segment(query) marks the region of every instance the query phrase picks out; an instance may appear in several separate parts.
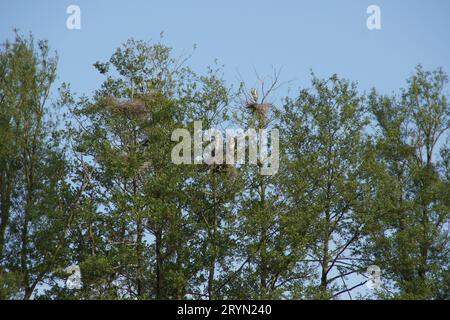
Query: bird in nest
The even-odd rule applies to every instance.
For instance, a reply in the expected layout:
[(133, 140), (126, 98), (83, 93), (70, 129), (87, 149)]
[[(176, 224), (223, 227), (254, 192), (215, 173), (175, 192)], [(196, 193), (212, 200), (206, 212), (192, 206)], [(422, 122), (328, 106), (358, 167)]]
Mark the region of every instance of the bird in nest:
[(255, 104), (256, 102), (257, 104), (258, 98), (258, 93), (256, 89), (254, 88), (252, 88), (250, 92), (253, 100)]

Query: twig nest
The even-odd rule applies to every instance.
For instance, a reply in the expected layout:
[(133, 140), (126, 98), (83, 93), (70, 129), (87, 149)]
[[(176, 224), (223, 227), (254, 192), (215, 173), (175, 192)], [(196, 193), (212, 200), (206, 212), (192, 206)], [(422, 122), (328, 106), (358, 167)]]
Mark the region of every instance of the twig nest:
[(141, 116), (144, 112), (145, 114), (145, 107), (143, 102), (139, 99), (133, 100), (134, 101), (129, 100), (121, 101), (118, 99), (114, 97), (109, 97), (107, 101), (109, 107), (118, 112), (122, 113), (128, 117), (134, 117)]
[(271, 106), (271, 104), (263, 103), (263, 104), (252, 102), (248, 102), (247, 104), (247, 108), (261, 117), (265, 119), (267, 116), (269, 109)]

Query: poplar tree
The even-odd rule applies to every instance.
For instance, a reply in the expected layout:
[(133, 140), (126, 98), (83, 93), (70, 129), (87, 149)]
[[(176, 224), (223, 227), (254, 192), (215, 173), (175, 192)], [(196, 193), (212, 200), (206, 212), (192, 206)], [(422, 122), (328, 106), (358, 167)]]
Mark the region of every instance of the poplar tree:
[(51, 54), (47, 41), (35, 41), (32, 36), (25, 37), (16, 32), (14, 41), (7, 41), (2, 44), (0, 55), (0, 123), (2, 134), (0, 145), (0, 291), (2, 298), (16, 298), (29, 299), (33, 297), (36, 290), (59, 266), (67, 249), (64, 234), (71, 228), (71, 224), (76, 213), (73, 206), (78, 202), (76, 189), (71, 186), (67, 180), (69, 168), (65, 160), (65, 148), (60, 131), (56, 126), (54, 115), (57, 110), (49, 106), (50, 90), (56, 76), (57, 57)]
[(448, 148), (448, 129), (450, 125), (448, 98), (445, 92), (448, 79), (443, 70), (426, 71), (420, 65), (408, 80), (406, 89), (402, 90), (399, 96), (380, 95), (374, 89), (370, 96), (370, 106), (377, 123), (376, 148), (376, 160), (373, 167), (374, 203), (369, 229), (370, 243), (363, 251), (382, 269), (385, 286), (379, 293), (382, 297), (409, 299), (421, 299), (448, 298), (449, 278), (449, 258), (448, 225), (449, 211)]
[[(209, 67), (205, 74), (197, 74), (186, 65), (187, 57), (174, 57), (172, 49), (160, 42), (150, 43), (131, 39), (115, 50), (108, 61), (95, 63), (93, 68), (105, 78), (91, 96), (73, 94), (68, 83), (61, 86), (57, 103), (51, 104), (52, 86), (56, 78), (57, 56), (52, 54), (47, 43), (16, 34), (14, 41), (5, 41), (0, 49), (0, 277), (0, 299), (332, 299), (351, 298), (416, 299), (449, 299), (450, 285), (449, 219), (450, 209), (450, 171), (448, 77), (442, 70), (426, 71), (419, 65), (398, 95), (381, 95), (375, 89), (367, 95), (360, 93), (355, 83), (339, 78), (336, 74), (323, 80), (312, 75), (311, 86), (278, 103), (269, 100), (279, 86), (277, 72), (269, 83), (257, 76), (262, 88), (249, 90), (242, 85), (236, 90), (225, 82), (221, 66)], [(260, 141), (259, 129), (269, 131), (280, 129), (280, 168), (272, 175), (262, 175), (261, 144), (257, 148), (259, 159), (250, 164), (250, 150)], [(225, 137), (226, 128), (254, 129), (257, 137), (245, 139), (245, 163), (208, 162), (222, 152), (224, 162), (230, 141), (217, 139)], [(190, 148), (181, 150), (188, 163), (174, 164), (170, 158), (177, 142), (170, 139), (175, 129), (187, 129)], [(381, 271), (381, 286), (373, 291), (362, 291), (368, 280), (367, 267), (377, 265)], [(66, 268), (76, 264), (81, 270), (82, 289), (68, 289)], [(195, 132), (194, 120), (202, 123), (203, 131)], [(218, 129), (208, 142), (208, 129)], [(200, 159), (195, 147), (198, 142), (203, 152)]]
[(363, 192), (361, 177), (364, 169), (364, 148), (365, 144), (364, 129), (367, 123), (364, 113), (363, 100), (354, 83), (333, 76), (323, 80), (313, 77), (311, 89), (302, 89), (296, 99), (286, 99), (281, 115), (285, 167), (282, 173), (283, 195), (288, 202), (291, 238), (296, 234), (295, 250), (307, 249), (306, 257), (300, 260), (308, 271), (312, 265), (314, 273), (298, 286), (301, 296), (305, 298), (332, 298), (351, 291), (355, 287), (363, 284), (359, 282), (356, 286), (347, 284), (348, 276), (362, 272), (356, 263), (359, 256), (356, 251), (363, 227), (358, 224), (356, 218), (361, 207)]

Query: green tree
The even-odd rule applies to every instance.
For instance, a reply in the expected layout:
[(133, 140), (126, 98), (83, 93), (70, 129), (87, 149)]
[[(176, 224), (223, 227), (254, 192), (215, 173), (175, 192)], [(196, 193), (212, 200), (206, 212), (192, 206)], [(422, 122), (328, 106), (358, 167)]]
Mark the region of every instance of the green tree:
[[(177, 167), (172, 165), (170, 159), (171, 142), (168, 138), (182, 117), (174, 98), (176, 71), (176, 61), (170, 58), (170, 49), (160, 44), (150, 45), (140, 41), (129, 40), (123, 47), (117, 49), (108, 63), (95, 63), (96, 69), (107, 77), (101, 89), (96, 92), (93, 99), (81, 98), (75, 105), (72, 112), (77, 120), (77, 130), (73, 132), (74, 145), (80, 161), (91, 168), (94, 188), (92, 194), (95, 213), (92, 218), (99, 226), (90, 243), (92, 247), (87, 249), (79, 258), (85, 274), (93, 273), (92, 286), (87, 286), (88, 296), (95, 297), (150, 298), (162, 298), (175, 297), (179, 290), (176, 277), (169, 279), (174, 257), (177, 253), (178, 238), (182, 235), (183, 218), (179, 203), (180, 194), (177, 186), (183, 178)], [(92, 234), (89, 224), (84, 223), (84, 230), (78, 230), (82, 234)], [(67, 90), (64, 94), (66, 103), (74, 102)], [(103, 290), (96, 290), (100, 283)], [(91, 269), (99, 268), (100, 272)]]
[[(219, 70), (211, 69), (207, 76), (199, 76), (183, 65), (183, 60), (171, 58), (171, 49), (159, 43), (153, 45), (139, 41), (130, 40), (115, 52), (108, 63), (96, 63), (95, 67), (107, 77), (101, 89), (96, 92), (93, 100), (82, 98), (75, 103), (69, 91), (64, 92), (66, 103), (75, 105), (73, 112), (77, 120), (77, 129), (72, 133), (79, 160), (89, 166), (93, 174), (93, 202), (95, 214), (93, 218), (101, 226), (96, 229), (97, 249), (87, 248), (78, 261), (87, 268), (83, 272), (89, 274), (90, 263), (95, 260), (110, 273), (97, 273), (103, 280), (94, 282), (88, 296), (96, 297), (94, 292), (99, 281), (104, 284), (104, 293), (97, 297), (147, 298), (164, 299), (204, 295), (198, 289), (203, 283), (201, 273), (208, 273), (208, 297), (213, 299), (216, 266), (223, 257), (220, 231), (226, 210), (222, 209), (233, 195), (229, 191), (231, 183), (217, 168), (173, 164), (170, 157), (174, 144), (170, 139), (172, 132), (180, 127), (192, 130), (194, 120), (202, 121), (205, 126), (211, 126), (226, 114), (224, 107), (228, 102), (228, 92), (218, 74)], [(78, 232), (90, 234), (90, 227), (86, 226)]]
[(377, 150), (373, 168), (374, 180), (374, 206), (369, 228), (370, 244), (364, 251), (383, 271), (383, 276), (387, 279), (386, 290), (380, 293), (386, 297), (414, 299), (448, 298), (449, 258), (448, 227), (447, 222), (449, 217), (448, 142), (442, 143), (446, 132), (450, 125), (450, 111), (444, 90), (448, 80), (446, 74), (440, 69), (430, 72), (418, 66), (415, 73), (408, 80), (408, 86), (399, 97), (382, 96), (373, 91), (370, 97), (370, 106), (378, 128), (376, 144)]
[(362, 177), (364, 169), (364, 148), (365, 144), (364, 129), (367, 124), (362, 98), (356, 89), (356, 85), (333, 75), (329, 79), (321, 80), (313, 77), (311, 90), (303, 89), (295, 100), (287, 99), (283, 107), (281, 122), (285, 168), (281, 172), (282, 178), (283, 194), (288, 204), (290, 213), (289, 220), (291, 237), (296, 240), (293, 244), (295, 250), (307, 250), (307, 257), (297, 261), (306, 265), (305, 271), (313, 267), (314, 274), (306, 282), (297, 284), (298, 294), (304, 297), (325, 298), (332, 298), (352, 290), (346, 283), (347, 276), (361, 272), (356, 262), (359, 257), (356, 251), (363, 227), (357, 223), (356, 217), (360, 212), (363, 195)]
[(76, 202), (75, 191), (66, 180), (68, 170), (65, 159), (64, 145), (61, 141), (61, 133), (50, 116), (54, 109), (48, 107), (48, 99), (51, 87), (56, 77), (56, 57), (51, 55), (46, 41), (34, 42), (33, 37), (25, 38), (17, 33), (14, 42), (7, 41), (3, 44), (0, 54), (0, 123), (2, 134), (0, 145), (0, 278), (0, 291), (8, 297), (28, 299), (32, 297), (35, 290), (59, 266), (65, 250), (65, 233), (69, 228), (75, 214), (72, 204)]
[[(450, 150), (449, 145), (450, 110), (446, 93), (448, 78), (441, 69), (430, 72), (418, 66), (399, 96), (380, 95), (374, 90), (367, 96), (359, 93), (356, 84), (333, 75), (326, 79), (312, 78), (312, 88), (300, 90), (297, 97), (284, 99), (281, 108), (268, 101), (279, 86), (277, 72), (268, 84), (260, 78), (261, 96), (254, 89), (249, 92), (242, 83), (236, 92), (224, 81), (221, 66), (209, 67), (206, 74), (199, 75), (186, 66), (186, 57), (173, 58), (172, 49), (159, 42), (152, 43), (130, 39), (115, 51), (107, 62), (96, 62), (93, 67), (106, 78), (91, 97), (74, 95), (68, 84), (61, 85), (59, 103), (50, 106), (51, 87), (56, 77), (57, 56), (51, 54), (47, 42), (16, 34), (14, 41), (5, 41), (0, 50), (0, 200), (0, 299), (337, 299), (348, 296), (367, 282), (366, 268), (373, 264), (382, 268), (382, 288), (357, 298), (416, 299), (449, 299), (450, 286), (449, 221)], [(262, 138), (258, 135), (245, 139), (246, 163), (174, 164), (171, 158), (173, 147), (180, 141), (170, 141), (174, 129), (188, 129), (192, 144), (196, 134), (202, 135), (201, 147), (204, 151), (216, 141), (217, 135), (206, 141), (207, 131), (195, 132), (194, 121), (201, 121), (203, 130), (215, 128), (224, 136), (227, 128), (280, 130), (280, 169), (273, 175), (262, 175), (263, 161), (249, 163), (249, 151)], [(65, 285), (67, 267), (73, 264), (81, 266), (82, 288), (74, 291)], [(211, 158), (231, 146), (226, 138), (223, 149), (209, 149)], [(64, 126), (55, 116), (68, 108)], [(192, 161), (195, 157), (195, 146), (189, 150)], [(269, 154), (275, 145), (270, 140)]]

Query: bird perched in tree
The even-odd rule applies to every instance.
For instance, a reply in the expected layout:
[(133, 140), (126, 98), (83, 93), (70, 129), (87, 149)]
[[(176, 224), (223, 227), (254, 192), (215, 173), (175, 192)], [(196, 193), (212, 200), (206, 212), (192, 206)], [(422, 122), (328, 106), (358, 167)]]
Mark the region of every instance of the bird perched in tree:
[(258, 93), (256, 89), (254, 88), (252, 88), (250, 94), (251, 92), (251, 95), (254, 101), (254, 103), (257, 103), (258, 99)]

